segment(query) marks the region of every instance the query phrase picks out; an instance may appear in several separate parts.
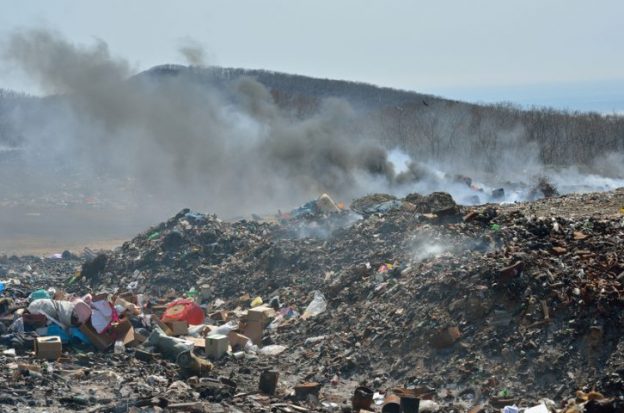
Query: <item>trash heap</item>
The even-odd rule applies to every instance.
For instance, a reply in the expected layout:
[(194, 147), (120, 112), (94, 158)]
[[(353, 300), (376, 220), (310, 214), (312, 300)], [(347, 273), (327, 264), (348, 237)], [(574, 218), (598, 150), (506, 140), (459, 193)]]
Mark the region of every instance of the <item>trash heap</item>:
[(0, 261), (1, 366), (0, 406), (7, 411), (58, 411), (70, 409), (81, 411), (328, 412), (604, 412), (624, 412), (624, 290), (624, 189), (608, 193), (573, 195), (520, 204), (461, 207), (446, 193), (412, 194), (400, 199), (380, 193), (355, 200), (348, 209), (325, 195), (287, 214), (226, 223), (213, 216), (185, 210), (113, 250), (77, 256), (68, 252), (49, 257), (3, 257)]

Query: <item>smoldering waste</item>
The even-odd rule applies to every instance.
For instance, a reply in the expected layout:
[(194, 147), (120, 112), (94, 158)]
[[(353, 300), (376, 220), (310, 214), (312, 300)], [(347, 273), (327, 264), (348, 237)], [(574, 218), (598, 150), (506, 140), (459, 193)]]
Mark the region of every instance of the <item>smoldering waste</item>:
[[(493, 412), (508, 407), (507, 411), (622, 412), (624, 383), (623, 292), (624, 190), (559, 197), (512, 205), (458, 206), (448, 194), (410, 195), (403, 199), (378, 194), (359, 199), (348, 208), (327, 200), (312, 202), (288, 213), (234, 222), (222, 222), (216, 216), (185, 210), (109, 252), (75, 255), (68, 252), (51, 257), (3, 257), (0, 263), (2, 286), (2, 341), (0, 403), (3, 411), (64, 411), (220, 411), (283, 412), (368, 410), (389, 412), (394, 398), (414, 396), (420, 400), (420, 411)], [(60, 326), (45, 315), (42, 319), (25, 311), (35, 298), (70, 303), (74, 296), (91, 305), (91, 318), (83, 326)], [(60, 336), (59, 354), (34, 347), (38, 335)]]

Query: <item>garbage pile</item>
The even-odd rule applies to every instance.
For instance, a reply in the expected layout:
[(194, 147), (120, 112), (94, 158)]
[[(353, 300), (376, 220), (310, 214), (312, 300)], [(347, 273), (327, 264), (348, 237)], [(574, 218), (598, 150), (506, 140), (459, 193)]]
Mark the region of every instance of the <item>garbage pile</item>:
[[(0, 261), (1, 376), (0, 407), (7, 411), (61, 411), (338, 412), (624, 412), (624, 254), (624, 189), (608, 193), (555, 197), (534, 203), (462, 207), (446, 193), (412, 194), (400, 199), (380, 193), (355, 200), (348, 209), (325, 195), (293, 211), (264, 219), (224, 222), (214, 216), (185, 210), (111, 251), (75, 255), (68, 252), (51, 257), (3, 257)], [(312, 227), (324, 230), (301, 232)]]

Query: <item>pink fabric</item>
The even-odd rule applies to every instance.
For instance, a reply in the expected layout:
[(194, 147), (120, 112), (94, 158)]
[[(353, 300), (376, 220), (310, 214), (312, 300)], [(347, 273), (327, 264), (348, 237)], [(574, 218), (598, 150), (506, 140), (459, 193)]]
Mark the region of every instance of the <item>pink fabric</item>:
[(82, 299), (83, 301), (88, 304), (91, 305), (92, 301), (92, 296), (91, 294), (87, 294), (82, 297)]
[(90, 306), (82, 300), (73, 301), (74, 306), (73, 313), (76, 317), (79, 323), (80, 324), (84, 324), (91, 316), (92, 312)]

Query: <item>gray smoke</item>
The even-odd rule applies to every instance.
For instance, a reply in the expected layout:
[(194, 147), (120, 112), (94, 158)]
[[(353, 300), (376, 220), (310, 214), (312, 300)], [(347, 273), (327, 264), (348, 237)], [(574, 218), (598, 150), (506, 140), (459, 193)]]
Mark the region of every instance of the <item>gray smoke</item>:
[(198, 42), (191, 39), (185, 39), (182, 46), (178, 50), (178, 51), (189, 65), (196, 66), (206, 66), (207, 62), (207, 58), (205, 49)]
[[(55, 185), (65, 177), (88, 180), (93, 186), (105, 176), (130, 185), (131, 189), (122, 193), (111, 187), (112, 197), (131, 196), (137, 204), (158, 204), (160, 214), (186, 206), (218, 213), (227, 216), (275, 210), (280, 207), (295, 206), (324, 192), (343, 200), (372, 191), (371, 181), (387, 187), (394, 182), (395, 174), (384, 148), (371, 137), (356, 128), (357, 115), (346, 102), (333, 99), (323, 102), (318, 112), (304, 119), (294, 117), (279, 108), (266, 88), (252, 78), (236, 79), (226, 86), (199, 84), (190, 76), (150, 76), (130, 77), (132, 70), (125, 60), (112, 56), (104, 42), (98, 41), (90, 46), (79, 46), (69, 43), (57, 33), (39, 30), (17, 32), (9, 38), (3, 53), (4, 61), (16, 65), (38, 82), (44, 90), (55, 94), (35, 110), (14, 113), (30, 152), (40, 154), (26, 163), (32, 170), (44, 165), (50, 170), (62, 169), (64, 175), (55, 176)], [(192, 64), (202, 62), (196, 48), (186, 48), (182, 51)]]

